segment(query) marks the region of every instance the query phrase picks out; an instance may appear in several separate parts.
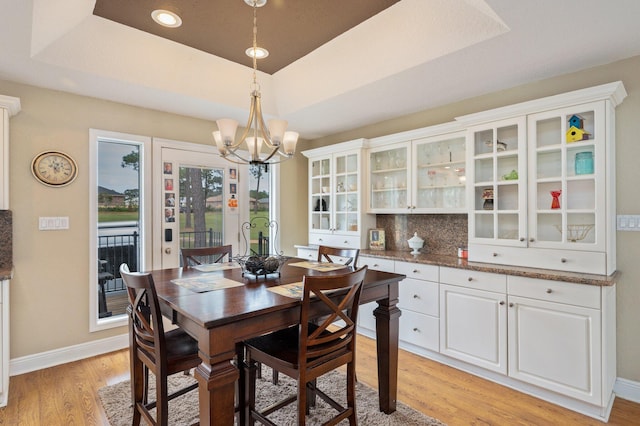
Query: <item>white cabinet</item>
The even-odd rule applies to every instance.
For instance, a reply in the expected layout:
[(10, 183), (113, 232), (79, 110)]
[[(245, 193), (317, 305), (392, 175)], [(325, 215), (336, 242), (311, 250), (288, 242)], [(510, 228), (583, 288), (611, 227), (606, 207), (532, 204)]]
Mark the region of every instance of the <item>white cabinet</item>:
[[(6, 96), (0, 95), (0, 209), (9, 209), (9, 117), (16, 114), (20, 111), (20, 99)], [(8, 400), (9, 382), (9, 359), (10, 355), (9, 344), (9, 290), (10, 280), (2, 280), (0, 283), (0, 398), (0, 407), (6, 406)]]
[(395, 272), (408, 276), (399, 285), (399, 300), (398, 305), (402, 313), (400, 319), (399, 340), (409, 345), (434, 351), (438, 351), (439, 345), (439, 321), (438, 284), (439, 270), (438, 266), (397, 261), (395, 261)]
[(615, 107), (627, 96), (622, 83), (617, 82), (458, 118), (469, 125), (467, 136), (469, 150), (467, 160), (469, 180), (468, 190), (469, 216), (469, 260), (474, 261), (609, 275), (615, 271), (615, 162), (614, 149)]
[[(376, 333), (376, 319), (374, 315), (374, 310), (378, 307), (377, 302), (370, 302), (360, 306), (358, 316), (358, 332), (367, 336), (375, 339)], [(367, 265), (369, 269), (394, 273), (394, 260), (363, 256), (359, 256), (358, 265), (360, 267)], [(403, 287), (401, 283), (399, 287)]]
[(509, 372), (510, 377), (598, 406), (606, 407), (611, 397), (615, 373), (615, 286), (601, 287), (508, 276)]
[(378, 138), (371, 141), (368, 157), (369, 184), (367, 212), (374, 213), (466, 213), (465, 202), (466, 172), (466, 146), (465, 133), (456, 122)]
[(442, 267), (441, 271), (440, 298), (440, 353), (502, 374), (507, 374), (507, 323), (506, 300), (506, 276), (446, 268)]
[(375, 227), (375, 216), (364, 214), (364, 198), (362, 189), (365, 185), (363, 149), (366, 145), (366, 140), (362, 139), (301, 152), (309, 159), (309, 244), (362, 248), (366, 247), (367, 241), (367, 232), (369, 228)]

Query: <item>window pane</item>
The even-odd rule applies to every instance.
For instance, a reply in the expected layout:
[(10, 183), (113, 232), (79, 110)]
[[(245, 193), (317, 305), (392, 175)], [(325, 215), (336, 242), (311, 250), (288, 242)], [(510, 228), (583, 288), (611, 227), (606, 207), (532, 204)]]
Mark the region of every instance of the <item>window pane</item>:
[(102, 318), (125, 314), (128, 303), (124, 285), (119, 275), (119, 264), (127, 263), (131, 271), (137, 271), (140, 264), (140, 160), (140, 145), (133, 143), (98, 141), (98, 148), (98, 266), (98, 317)]

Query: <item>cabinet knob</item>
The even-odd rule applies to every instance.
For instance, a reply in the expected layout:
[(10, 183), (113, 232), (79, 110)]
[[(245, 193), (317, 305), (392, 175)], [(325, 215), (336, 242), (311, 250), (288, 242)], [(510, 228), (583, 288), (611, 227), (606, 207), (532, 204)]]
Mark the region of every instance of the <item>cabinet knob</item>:
[(416, 207), (414, 204), (411, 208), (411, 209), (415, 209)]
[(319, 238), (318, 241), (321, 242), (324, 240), (321, 238)]
[(493, 257), (497, 257), (498, 255), (499, 254), (495, 252), (493, 253), (492, 254)]
[(521, 241), (519, 242), (524, 242), (526, 239), (523, 237), (522, 236), (519, 240)]
[(348, 240), (346, 240), (342, 243), (347, 244), (348, 244)]
[(378, 264), (374, 264), (373, 267), (379, 267), (379, 265)]
[(407, 208), (409, 211), (411, 208), (411, 206), (408, 205)]
[(416, 327), (414, 327), (413, 330), (415, 332), (420, 332), (420, 330)]
[(468, 281), (470, 282), (473, 281), (473, 277), (468, 277)]
[(509, 307), (514, 307), (514, 303), (509, 303)]
[(566, 263), (567, 261), (567, 259), (565, 258), (561, 258), (561, 263)]
[(419, 273), (419, 270), (415, 269), (411, 272), (414, 273)]
[(414, 299), (418, 299), (421, 297), (419, 295), (415, 294), (413, 296)]
[(535, 242), (535, 239), (534, 238), (530, 238), (529, 242), (530, 241), (531, 242)]
[(553, 292), (552, 289), (548, 288), (547, 290), (546, 288), (546, 293), (549, 294), (551, 294)]
[(498, 303), (502, 306), (505, 305), (505, 301), (501, 301)]

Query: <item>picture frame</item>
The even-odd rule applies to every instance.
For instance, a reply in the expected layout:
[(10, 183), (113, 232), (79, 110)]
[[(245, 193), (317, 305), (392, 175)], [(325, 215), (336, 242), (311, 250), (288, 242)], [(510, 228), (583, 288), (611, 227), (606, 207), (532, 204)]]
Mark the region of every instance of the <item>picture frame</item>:
[(385, 233), (384, 229), (375, 228), (369, 230), (369, 250), (385, 250)]

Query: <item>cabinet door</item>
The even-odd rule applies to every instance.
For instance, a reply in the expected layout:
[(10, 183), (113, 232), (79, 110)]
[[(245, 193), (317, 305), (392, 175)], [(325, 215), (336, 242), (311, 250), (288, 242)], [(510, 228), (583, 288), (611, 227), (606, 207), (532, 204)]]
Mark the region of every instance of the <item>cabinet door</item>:
[(444, 284), (440, 284), (440, 352), (451, 357), (503, 374), (507, 374), (507, 354), (506, 295)]
[(411, 211), (417, 213), (448, 212), (452, 213), (461, 212), (466, 213), (465, 205), (466, 191), (466, 178), (465, 174), (466, 166), (466, 143), (464, 131), (459, 133), (442, 136), (426, 138), (413, 141), (412, 150), (412, 183), (412, 196)]
[(514, 378), (597, 405), (606, 405), (607, 401), (602, 401), (600, 311), (595, 309), (549, 302), (509, 295), (508, 317), (509, 321), (509, 375)]
[(368, 166), (369, 174), (369, 201), (368, 212), (373, 213), (406, 213), (410, 211), (410, 184), (409, 162), (410, 142), (406, 142), (369, 150)]
[(333, 203), (332, 194), (332, 183), (331, 168), (332, 162), (330, 156), (313, 159), (311, 159), (311, 166), (309, 169), (309, 193), (310, 205), (309, 207), (310, 217), (309, 229), (315, 232), (330, 232), (331, 226), (331, 210)]
[(531, 115), (528, 120), (529, 138), (529, 246), (534, 247), (594, 251), (605, 251), (605, 225), (606, 151), (605, 110), (603, 101)]
[(360, 230), (361, 224), (359, 223), (361, 204), (359, 183), (361, 182), (360, 175), (360, 153), (358, 150), (334, 155), (333, 160), (333, 168), (334, 196), (332, 226), (332, 231), (343, 234), (348, 233), (356, 233)]
[(467, 179), (470, 179), (469, 194), (469, 242), (474, 243), (519, 246), (526, 247), (527, 231), (526, 187), (527, 175), (526, 150), (526, 118), (521, 117), (469, 128), (467, 137), (468, 167)]

